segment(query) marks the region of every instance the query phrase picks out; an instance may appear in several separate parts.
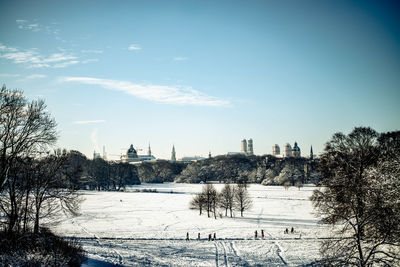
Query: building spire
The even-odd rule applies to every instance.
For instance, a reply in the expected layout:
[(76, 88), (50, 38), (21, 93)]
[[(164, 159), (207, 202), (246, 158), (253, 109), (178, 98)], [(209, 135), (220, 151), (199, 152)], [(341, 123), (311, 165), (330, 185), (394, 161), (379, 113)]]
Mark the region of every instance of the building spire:
[(310, 158), (312, 161), (313, 157), (313, 151), (312, 146), (311, 144), (310, 154)]
[(171, 161), (176, 161), (176, 154), (174, 144), (172, 149), (171, 156)]
[(149, 143), (147, 155), (150, 156), (151, 156), (151, 152), (150, 141)]

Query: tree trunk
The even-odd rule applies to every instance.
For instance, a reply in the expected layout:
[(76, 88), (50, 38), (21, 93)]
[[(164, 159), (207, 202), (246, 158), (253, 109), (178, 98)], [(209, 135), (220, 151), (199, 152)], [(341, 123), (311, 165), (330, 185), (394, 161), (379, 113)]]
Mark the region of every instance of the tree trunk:
[(27, 188), (25, 199), (24, 215), (23, 224), (23, 230), (24, 234), (26, 232), (27, 220), (28, 207), (29, 201), (29, 194), (30, 190), (28, 189)]
[(39, 210), (37, 209), (35, 213), (34, 229), (34, 234), (38, 234), (39, 232)]

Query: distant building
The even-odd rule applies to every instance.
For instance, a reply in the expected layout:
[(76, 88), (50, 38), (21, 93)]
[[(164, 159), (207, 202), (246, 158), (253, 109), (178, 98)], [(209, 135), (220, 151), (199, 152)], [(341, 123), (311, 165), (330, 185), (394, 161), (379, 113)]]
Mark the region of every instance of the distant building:
[(251, 139), (249, 139), (247, 143), (248, 144), (247, 153), (248, 155), (252, 155), (254, 154), (253, 151), (253, 140)]
[(172, 149), (171, 156), (171, 161), (176, 161), (176, 154), (174, 146), (174, 144)]
[(297, 141), (296, 143), (295, 141), (294, 146), (292, 150), (292, 156), (297, 158), (300, 157), (301, 157), (301, 153), (300, 149), (297, 144)]
[(310, 158), (312, 161), (314, 157), (313, 152), (312, 146), (311, 145), (310, 154)]
[(283, 150), (283, 157), (291, 157), (292, 155), (292, 149), (290, 144), (288, 143), (286, 143)]
[(107, 154), (106, 153), (105, 146), (103, 146), (103, 158), (106, 162), (107, 158)]
[(201, 161), (201, 160), (205, 160), (205, 158), (200, 156), (195, 156), (191, 157), (189, 156), (185, 156), (187, 157), (182, 157), (182, 158), (177, 161), (179, 161), (187, 163)]
[(228, 156), (230, 154), (239, 154), (239, 153), (247, 155), (254, 155), (253, 146), (253, 140), (251, 139), (248, 140), (244, 139), (241, 142), (241, 152), (228, 152)]
[(275, 144), (272, 148), (272, 155), (275, 156), (279, 156), (280, 154), (280, 148), (278, 144)]
[(242, 153), (246, 153), (247, 155), (247, 143), (246, 139), (243, 139), (241, 142), (241, 151)]
[(238, 155), (242, 155), (246, 156), (247, 154), (248, 153), (240, 152), (228, 152), (227, 155), (229, 156)]
[(99, 153), (94, 150), (93, 156), (93, 160), (94, 159), (102, 158), (100, 154), (101, 153)]
[(151, 152), (150, 142), (148, 148), (147, 156), (151, 156), (152, 155)]
[(145, 161), (150, 161), (155, 160), (155, 157), (151, 155), (151, 153), (150, 144), (149, 146), (150, 156), (148, 152), (148, 155), (138, 155), (136, 150), (133, 146), (132, 143), (130, 147), (127, 151), (125, 156), (121, 156), (121, 162), (124, 163), (139, 163)]
[(278, 144), (273, 145), (272, 150), (272, 155), (278, 157), (293, 157), (297, 158), (301, 157), (301, 152), (300, 148), (297, 143), (298, 142), (295, 142), (293, 147), (293, 149), (289, 143), (286, 143), (283, 149), (283, 152), (281, 156), (280, 153), (280, 149)]

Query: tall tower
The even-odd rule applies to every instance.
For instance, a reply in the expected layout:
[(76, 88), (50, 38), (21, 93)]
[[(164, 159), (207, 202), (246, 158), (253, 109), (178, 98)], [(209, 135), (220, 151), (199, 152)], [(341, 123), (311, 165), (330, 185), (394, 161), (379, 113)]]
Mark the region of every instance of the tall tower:
[(106, 154), (105, 147), (103, 144), (103, 160), (107, 160), (107, 155)]
[(275, 144), (272, 148), (272, 155), (276, 156), (279, 155), (280, 155), (280, 148), (278, 144)]
[(243, 139), (241, 142), (241, 152), (242, 152), (247, 154), (247, 143), (246, 139)]
[(247, 151), (248, 155), (253, 155), (253, 141), (254, 140), (250, 139), (248, 141), (248, 147)]
[(313, 152), (312, 146), (311, 144), (310, 155), (310, 159), (313, 160), (313, 155), (314, 157)]
[(283, 150), (283, 157), (291, 157), (292, 155), (292, 149), (290, 144), (288, 143), (286, 143)]
[(151, 150), (150, 143), (149, 143), (147, 155), (150, 156), (151, 156)]
[(210, 150), (209, 153), (208, 157), (211, 158), (212, 157), (211, 152)]
[(172, 149), (171, 156), (171, 161), (176, 161), (176, 154), (174, 146), (174, 144)]

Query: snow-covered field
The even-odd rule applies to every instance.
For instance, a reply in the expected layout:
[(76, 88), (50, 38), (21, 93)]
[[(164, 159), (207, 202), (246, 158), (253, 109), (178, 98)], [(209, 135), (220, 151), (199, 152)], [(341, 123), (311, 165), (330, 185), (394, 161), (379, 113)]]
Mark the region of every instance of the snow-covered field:
[[(209, 218), (205, 215), (199, 216), (198, 211), (189, 209), (189, 203), (194, 194), (201, 191), (202, 185), (165, 183), (167, 184), (144, 184), (130, 187), (126, 192), (110, 192), (82, 191), (83, 202), (81, 206), (81, 214), (76, 217), (63, 217), (54, 229), (59, 235), (80, 237), (83, 246), (89, 257), (88, 265), (97, 266), (107, 263), (124, 265), (179, 266), (279, 266), (284, 265), (295, 266), (311, 263), (320, 257), (318, 251), (320, 239), (326, 236), (327, 228), (319, 224), (309, 199), (315, 187), (303, 187), (300, 191), (296, 188), (270, 187), (255, 185), (249, 186), (249, 193), (253, 200), (253, 208), (241, 217), (237, 212), (235, 218)], [(210, 233), (216, 233), (217, 240), (209, 242), (207, 238)], [(143, 189), (157, 189), (157, 193), (135, 192)], [(296, 231), (292, 234), (284, 234), (284, 230), (293, 227)], [(187, 231), (190, 235), (190, 241), (185, 241)], [(255, 239), (254, 233), (257, 229), (259, 238)], [(265, 238), (261, 239), (261, 230), (264, 230)], [(201, 236), (201, 241), (196, 240), (198, 232)], [(216, 184), (219, 191), (223, 185)]]

